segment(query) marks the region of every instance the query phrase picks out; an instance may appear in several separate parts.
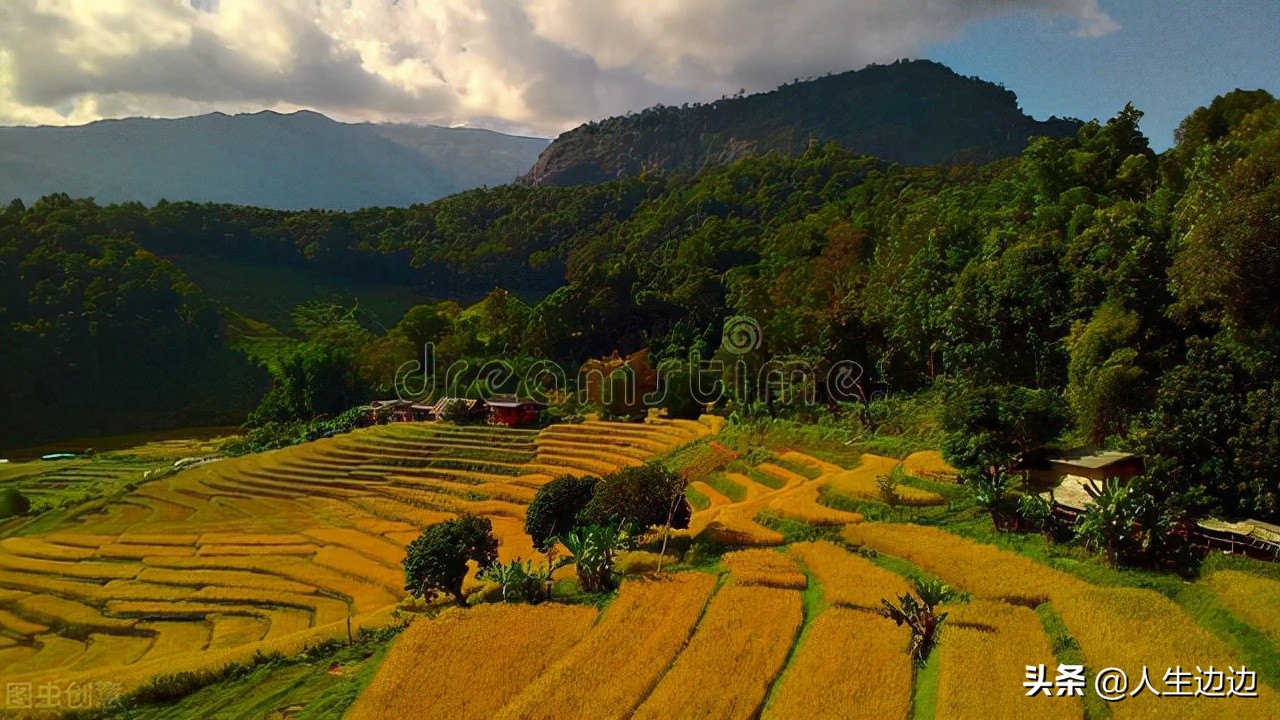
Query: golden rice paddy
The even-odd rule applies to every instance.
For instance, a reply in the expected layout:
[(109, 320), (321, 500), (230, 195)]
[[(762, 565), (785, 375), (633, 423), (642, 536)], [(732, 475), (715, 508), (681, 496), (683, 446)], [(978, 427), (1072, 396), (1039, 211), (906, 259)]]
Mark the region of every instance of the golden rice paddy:
[(560, 473), (610, 473), (712, 432), (701, 422), (653, 420), (642, 424), (588, 422), (536, 431), (421, 423), (381, 426), (286, 449), (201, 465), (141, 485), (101, 510), (63, 521), (49, 532), (0, 539), (0, 683), (105, 676), (137, 684), (155, 673), (208, 667), (270, 647), (284, 647), (353, 626), (385, 623), (403, 594), (403, 550), (424, 525), (467, 511), (491, 516), (504, 559), (533, 556), (532, 544), (522, 530), (524, 507), (538, 487)]
[[(650, 695), (639, 707), (633, 717), (646, 720), (661, 720), (678, 717), (757, 718), (770, 685), (783, 666), (792, 641), (799, 629), (803, 618), (800, 592), (775, 587), (731, 585), (720, 590), (712, 600), (688, 644)], [(731, 691), (717, 679), (732, 680)]]
[[(1004, 720), (1043, 718), (1047, 720), (1082, 718), (1084, 711), (1082, 699), (1073, 697), (1026, 697), (1024, 666), (1043, 664), (1055, 677), (1057, 662), (1039, 619), (1033, 610), (997, 601), (977, 600), (970, 603), (948, 606), (942, 609), (949, 613), (938, 649), (939, 676), (936, 716), (939, 720), (960, 720), (977, 717)], [(982, 672), (973, 672), (976, 659), (981, 661)]]
[(526, 687), (494, 717), (506, 720), (523, 719), (620, 718), (629, 716), (645, 697), (683, 647), (703, 611), (715, 583), (714, 576), (700, 573), (681, 573), (659, 581), (638, 580), (626, 583), (590, 632), (559, 661)]
[(815, 718), (879, 720), (885, 718), (907, 718), (911, 704), (912, 670), (909, 657), (905, 651), (908, 635), (905, 628), (899, 628), (878, 615), (861, 610), (829, 608), (814, 619), (782, 677), (776, 693), (764, 716), (770, 718)]
[[(619, 568), (630, 573), (604, 609), (551, 602), (536, 606), (495, 603), (419, 617), (398, 637), (377, 673), (349, 711), (348, 717), (531, 718), (908, 718), (912, 715), (914, 678), (906, 631), (879, 615), (880, 601), (907, 592), (908, 584), (896, 571), (909, 564), (973, 594), (972, 603), (952, 605), (937, 648), (937, 719), (1080, 717), (1085, 710), (1076, 698), (1025, 698), (1024, 665), (1057, 663), (1034, 606), (1047, 601), (1061, 617), (1089, 667), (1239, 666), (1239, 654), (1163, 595), (1147, 590), (1098, 586), (1016, 554), (920, 525), (871, 523), (821, 504), (824, 491), (877, 499), (876, 478), (897, 468), (900, 461), (866, 454), (852, 470), (788, 449), (753, 467), (725, 448), (693, 485), (709, 502), (694, 515), (688, 534), (735, 545), (714, 573), (683, 570), (652, 578), (658, 556), (641, 550), (620, 555)], [(0, 539), (0, 683), (109, 679), (131, 687), (160, 673), (212, 669), (267, 651), (294, 652), (322, 638), (345, 637), (348, 619), (354, 627), (387, 624), (403, 595), (400, 559), (423, 525), (469, 511), (491, 517), (503, 560), (536, 555), (522, 528), (525, 505), (540, 486), (559, 474), (599, 474), (638, 463), (707, 435), (714, 428), (690, 420), (624, 424), (591, 421), (536, 431), (420, 424), (385, 426), (283, 450), (204, 465), (141, 485), (121, 502), (40, 533)], [(1109, 706), (1114, 719), (1168, 717), (1173, 701), (1177, 717), (1280, 717), (1275, 693), (1259, 682), (1260, 699), (1130, 699)], [(1219, 571), (1200, 582), (1236, 617), (1277, 638), (1277, 582), (1234, 571)], [(769, 516), (843, 528), (839, 542), (785, 542)], [(916, 453), (901, 464), (909, 474), (943, 480), (948, 470), (936, 455)], [(942, 499), (930, 492), (898, 486), (905, 503), (928, 504)], [(887, 563), (859, 555), (860, 546), (894, 557)]]
[(433, 619), (419, 619), (400, 636), (378, 673), (346, 716), (352, 720), (387, 718), (439, 718), (443, 720), (485, 720), (493, 716), (521, 690), (565, 654), (589, 631), (597, 613), (587, 606), (541, 605), (488, 605), (466, 611), (450, 610)]

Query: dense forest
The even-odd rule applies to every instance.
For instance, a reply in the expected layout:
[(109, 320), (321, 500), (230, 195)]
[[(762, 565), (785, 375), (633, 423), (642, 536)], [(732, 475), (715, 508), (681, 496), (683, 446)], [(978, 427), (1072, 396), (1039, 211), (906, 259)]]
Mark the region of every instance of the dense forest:
[[(1158, 156), (1138, 129), (1141, 113), (1129, 106), (1108, 121), (1084, 123), (1071, 137), (1035, 137), (1020, 155), (981, 165), (904, 167), (811, 139), (803, 152), (755, 155), (695, 172), (642, 173), (583, 187), (508, 186), (470, 191), (426, 205), (350, 212), (278, 212), (228, 206), (181, 204), (99, 206), (59, 196), (9, 208), (2, 217), (0, 339), (5, 349), (5, 441), (102, 424), (112, 411), (128, 408), (212, 418), (253, 403), (255, 375), (216, 311), (165, 257), (228, 255), (269, 265), (323, 268), (325, 273), (404, 281), (441, 300), (413, 308), (392, 328), (366, 323), (356, 301), (306, 303), (294, 312), (289, 349), (269, 360), (276, 386), (254, 415), (261, 424), (334, 414), (361, 396), (387, 391), (395, 368), (427, 340), (438, 343), (443, 360), (499, 355), (570, 362), (649, 346), (658, 357), (713, 356), (726, 318), (747, 314), (760, 324), (765, 353), (824, 366), (846, 358), (863, 364), (867, 388), (884, 395), (943, 388), (951, 395), (979, 390), (998, 417), (1003, 399), (1034, 391), (1059, 403), (1074, 437), (1145, 453), (1153, 488), (1186, 507), (1272, 519), (1280, 515), (1280, 311), (1274, 297), (1280, 270), (1280, 104), (1264, 91), (1235, 91), (1188, 116), (1170, 150)], [(72, 369), (70, 357), (100, 354)], [(485, 298), (467, 307), (451, 299)]]

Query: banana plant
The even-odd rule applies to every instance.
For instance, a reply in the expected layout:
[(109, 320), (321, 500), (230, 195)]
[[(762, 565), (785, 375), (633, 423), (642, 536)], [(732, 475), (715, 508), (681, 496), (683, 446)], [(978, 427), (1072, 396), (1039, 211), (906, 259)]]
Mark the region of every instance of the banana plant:
[(603, 592), (613, 588), (612, 574), (615, 552), (629, 547), (630, 535), (620, 526), (616, 528), (597, 524), (577, 529), (560, 538), (560, 542), (568, 551), (576, 566), (581, 588), (587, 592)]
[(938, 581), (915, 576), (912, 580), (915, 595), (909, 592), (899, 596), (897, 604), (882, 598), (883, 609), (880, 613), (900, 626), (906, 625), (911, 633), (910, 655), (916, 667), (924, 667), (932, 649), (936, 646), (941, 628), (949, 613), (936, 613), (936, 607), (941, 604), (954, 601), (965, 600), (967, 596)]

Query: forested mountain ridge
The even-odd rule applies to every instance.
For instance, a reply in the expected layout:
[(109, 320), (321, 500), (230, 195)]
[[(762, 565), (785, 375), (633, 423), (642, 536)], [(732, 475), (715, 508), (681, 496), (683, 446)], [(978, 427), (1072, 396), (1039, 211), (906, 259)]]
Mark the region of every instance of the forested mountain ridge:
[(811, 139), (836, 142), (849, 151), (912, 165), (943, 163), (980, 163), (1020, 153), (1030, 137), (1074, 135), (1080, 122), (1055, 118), (1038, 122), (1020, 111), (1014, 93), (990, 82), (960, 76), (939, 63), (908, 60), (789, 84), (772, 91), (680, 107), (658, 106), (633, 114), (584, 124), (557, 137), (520, 181), (537, 186), (594, 183), (647, 170), (697, 171), (710, 164), (726, 164), (747, 155), (776, 151), (794, 155), (804, 151)]
[(178, 119), (133, 118), (101, 121), (74, 127), (0, 127), (0, 198), (30, 201), (55, 191), (110, 202), (171, 200), (232, 203), (283, 209), (343, 209), (424, 202), (476, 187), (508, 183), (525, 171), (548, 142), (542, 139), (509, 136), (485, 130), (408, 125), (344, 124), (308, 110), (284, 115), (267, 111), (231, 116), (218, 113)]

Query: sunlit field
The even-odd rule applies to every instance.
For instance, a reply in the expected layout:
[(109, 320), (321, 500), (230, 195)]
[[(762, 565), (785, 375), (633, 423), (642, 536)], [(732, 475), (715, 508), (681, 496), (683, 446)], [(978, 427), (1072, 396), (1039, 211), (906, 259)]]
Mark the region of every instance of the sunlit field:
[(524, 507), (539, 486), (557, 475), (610, 473), (711, 432), (706, 425), (690, 421), (608, 424), (591, 421), (537, 431), (417, 424), (382, 426), (277, 451), (214, 462), (137, 486), (116, 500), (48, 527), (0, 541), (0, 683), (110, 680), (128, 688), (160, 673), (216, 667), (271, 650), (287, 651), (323, 637), (346, 636), (348, 628), (386, 624), (403, 591), (403, 548), (425, 525), (466, 511), (491, 517), (503, 558), (534, 554), (522, 525)]

